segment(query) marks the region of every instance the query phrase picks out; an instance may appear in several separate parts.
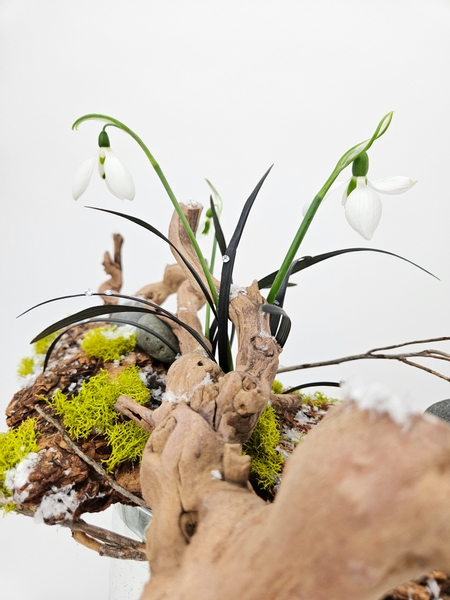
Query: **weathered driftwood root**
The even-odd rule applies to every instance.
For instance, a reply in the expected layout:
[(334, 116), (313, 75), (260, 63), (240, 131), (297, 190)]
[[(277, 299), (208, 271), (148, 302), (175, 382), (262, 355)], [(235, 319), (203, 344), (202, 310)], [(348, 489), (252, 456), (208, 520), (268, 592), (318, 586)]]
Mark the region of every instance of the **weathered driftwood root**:
[[(413, 417), (408, 427), (397, 425), (388, 415), (359, 410), (356, 405), (347, 403), (336, 408), (301, 442), (288, 463), (281, 487), (273, 504), (268, 506), (245, 487), (215, 478), (213, 472), (221, 468), (223, 459), (216, 435), (200, 416), (181, 403), (168, 412), (164, 427), (145, 454), (141, 471), (144, 497), (160, 517), (149, 528), (147, 550), (153, 575), (142, 596), (143, 600), (194, 598), (198, 599), (287, 600), (298, 599), (375, 600), (390, 588), (434, 568), (450, 570), (450, 429), (445, 423), (422, 417)], [(178, 530), (171, 526), (175, 517), (180, 523)]]
[[(296, 599), (377, 600), (387, 589), (433, 568), (450, 570), (450, 429), (444, 423), (415, 415), (407, 426), (398, 426), (388, 414), (370, 413), (349, 402), (331, 410), (319, 427), (309, 433), (290, 458), (274, 503), (270, 506), (254, 494), (248, 484), (249, 460), (241, 455), (241, 443), (247, 439), (270, 396), (270, 386), (276, 371), (280, 349), (270, 335), (267, 316), (260, 311), (263, 301), (255, 284), (230, 300), (229, 314), (239, 336), (236, 371), (225, 374), (197, 348), (175, 361), (167, 375), (168, 400), (152, 414), (155, 428), (145, 449), (141, 469), (141, 490), (154, 515), (147, 537), (147, 552), (153, 574), (143, 593), (142, 600), (195, 598), (199, 600), (289, 600)], [(176, 216), (170, 226), (170, 239), (200, 272), (199, 264)], [(185, 208), (185, 214), (194, 227), (198, 217), (198, 208)], [(180, 265), (192, 287), (197, 288), (185, 266)]]
[(160, 282), (149, 284), (137, 291), (136, 296), (142, 297), (147, 300), (160, 305), (167, 299), (167, 297), (176, 292), (185, 279), (185, 276), (181, 268), (177, 263), (166, 267), (162, 281)]
[[(114, 255), (113, 260), (108, 252), (105, 252), (104, 256), (103, 265), (105, 272), (111, 277), (99, 287), (99, 293), (103, 293), (107, 291), (111, 291), (116, 293), (120, 293), (123, 281), (122, 276), (122, 271), (121, 250), (123, 243), (123, 237), (119, 234), (113, 234), (114, 248)], [(105, 304), (117, 304), (117, 298), (106, 295), (102, 297)]]

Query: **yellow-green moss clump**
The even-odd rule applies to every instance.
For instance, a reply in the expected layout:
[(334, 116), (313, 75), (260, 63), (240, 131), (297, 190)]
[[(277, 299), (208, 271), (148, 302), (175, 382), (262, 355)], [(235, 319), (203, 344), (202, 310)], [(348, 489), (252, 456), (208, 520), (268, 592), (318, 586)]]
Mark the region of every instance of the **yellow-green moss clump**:
[(272, 384), (272, 393), (277, 394), (282, 394), (283, 392), (283, 385), (280, 381), (276, 380), (274, 380)]
[(24, 378), (35, 373), (43, 364), (46, 353), (51, 344), (60, 332), (55, 332), (33, 344), (34, 355), (31, 357), (24, 357), (19, 364), (17, 373), (20, 377)]
[(132, 327), (118, 327), (114, 325), (112, 326), (105, 326), (89, 330), (84, 337), (81, 344), (82, 348), (89, 357), (99, 358), (105, 361), (112, 361), (119, 360), (124, 355), (128, 354), (133, 351), (136, 345), (136, 335)]
[(7, 497), (12, 496), (12, 493), (5, 485), (6, 472), (12, 469), (26, 457), (30, 453), (41, 450), (37, 444), (37, 434), (35, 426), (36, 424), (35, 419), (28, 418), (17, 427), (9, 430), (5, 433), (0, 433), (0, 493)]
[(280, 439), (280, 432), (278, 424), (278, 419), (275, 411), (272, 406), (267, 406), (261, 415), (255, 428), (250, 438), (243, 446), (243, 453), (251, 456), (251, 472), (255, 475), (259, 485), (263, 489), (267, 489), (273, 486), (276, 481), (277, 476), (281, 471), (284, 460), (281, 454), (278, 453), (276, 449)]
[[(104, 369), (94, 376), (87, 382), (83, 382), (80, 392), (75, 396), (69, 398), (59, 390), (53, 396), (48, 402), (55, 408), (56, 413), (63, 417), (64, 425), (70, 436), (75, 440), (87, 438), (91, 433), (98, 433), (106, 437), (111, 447), (112, 451), (110, 458), (105, 461), (110, 472), (116, 465), (127, 460), (134, 461), (140, 459), (149, 434), (133, 423), (118, 423), (119, 414), (113, 406), (121, 394), (129, 396), (142, 405), (146, 404), (149, 399), (150, 393), (140, 377), (138, 367), (130, 366), (113, 378)], [(124, 435), (124, 440), (120, 438), (119, 432)]]
[(341, 401), (336, 398), (331, 398), (319, 391), (317, 391), (312, 395), (304, 396), (304, 399), (313, 406), (321, 407), (324, 404), (333, 404)]

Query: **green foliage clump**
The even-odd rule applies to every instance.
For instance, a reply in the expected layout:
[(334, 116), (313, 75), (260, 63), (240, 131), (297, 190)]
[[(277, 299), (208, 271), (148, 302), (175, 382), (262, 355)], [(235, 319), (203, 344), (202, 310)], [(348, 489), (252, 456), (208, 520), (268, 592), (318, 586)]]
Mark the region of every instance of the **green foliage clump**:
[(335, 398), (331, 398), (319, 391), (316, 391), (313, 395), (305, 396), (305, 401), (306, 401), (313, 406), (321, 407), (324, 404), (332, 404), (341, 401)]
[(137, 425), (134, 421), (127, 421), (115, 424), (106, 431), (106, 435), (108, 442), (112, 449), (109, 459), (105, 460), (106, 468), (107, 472), (112, 472), (116, 465), (128, 460), (134, 462), (141, 459), (145, 445), (148, 439), (150, 434)]
[(50, 346), (51, 344), (59, 334), (59, 331), (58, 331), (51, 334), (36, 342), (35, 342), (34, 346), (34, 350), (36, 354), (45, 354)]
[(280, 439), (280, 431), (278, 425), (278, 421), (275, 410), (271, 406), (267, 406), (261, 415), (255, 428), (250, 438), (243, 446), (243, 453), (251, 456), (251, 471), (254, 473), (259, 484), (262, 489), (267, 489), (273, 486), (277, 476), (281, 471), (284, 460), (281, 454), (275, 451)]
[(51, 344), (60, 332), (56, 332), (49, 335), (33, 344), (34, 356), (23, 358), (19, 364), (17, 372), (19, 376), (23, 378), (33, 374), (39, 367), (41, 367), (44, 361), (44, 356)]
[(17, 372), (20, 377), (26, 377), (29, 375), (33, 374), (35, 361), (32, 357), (24, 357), (19, 364), (18, 370)]
[(12, 495), (10, 490), (5, 487), (5, 482), (6, 472), (12, 469), (26, 457), (30, 452), (38, 452), (40, 449), (37, 443), (37, 434), (35, 426), (36, 424), (35, 419), (29, 418), (21, 423), (18, 427), (11, 429), (5, 433), (0, 433), (0, 493), (7, 497)]
[(49, 402), (55, 409), (56, 413), (63, 417), (65, 427), (72, 438), (77, 440), (88, 437), (93, 431), (104, 434), (117, 423), (119, 414), (113, 407), (120, 395), (128, 395), (140, 404), (145, 404), (149, 398), (149, 391), (139, 376), (139, 369), (135, 366), (130, 366), (112, 379), (107, 371), (102, 369), (99, 374), (95, 375), (87, 382), (83, 382), (80, 392), (75, 396), (69, 398), (59, 390), (53, 396)]
[(102, 370), (87, 382), (83, 382), (80, 392), (75, 396), (69, 398), (59, 389), (48, 402), (55, 408), (56, 413), (63, 417), (64, 425), (71, 437), (76, 440), (86, 438), (92, 433), (98, 433), (105, 436), (111, 448), (111, 455), (105, 462), (110, 473), (119, 464), (125, 461), (136, 461), (140, 459), (149, 434), (132, 421), (118, 422), (119, 414), (113, 406), (121, 394), (129, 396), (142, 405), (146, 404), (151, 394), (139, 376), (139, 369), (135, 366), (130, 366), (112, 379), (106, 370)]
[(283, 391), (283, 385), (280, 381), (276, 380), (274, 380), (272, 384), (272, 393), (277, 394), (281, 394)]
[(111, 361), (118, 360), (124, 355), (128, 354), (133, 351), (136, 345), (136, 334), (132, 333), (128, 335), (121, 334), (121, 330), (126, 328), (119, 328), (116, 326), (104, 326), (98, 328), (92, 329), (87, 332), (82, 341), (81, 346), (85, 353), (90, 357), (103, 359), (105, 361)]

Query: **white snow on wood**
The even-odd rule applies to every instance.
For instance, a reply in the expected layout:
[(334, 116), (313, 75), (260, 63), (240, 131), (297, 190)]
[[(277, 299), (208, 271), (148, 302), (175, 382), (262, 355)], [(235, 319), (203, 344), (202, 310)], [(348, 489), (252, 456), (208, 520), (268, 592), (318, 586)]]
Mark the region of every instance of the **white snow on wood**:
[(39, 453), (31, 452), (12, 469), (5, 471), (5, 487), (14, 493), (13, 498), (16, 503), (21, 503), (26, 499), (29, 494), (28, 490), (24, 490), (20, 493), (16, 491), (25, 487), (29, 482), (29, 476), (33, 471), (38, 460)]
[(36, 523), (42, 523), (47, 519), (54, 517), (61, 519), (71, 519), (79, 503), (75, 490), (72, 489), (73, 485), (71, 484), (59, 489), (55, 486), (53, 486), (51, 491), (43, 497), (40, 505), (35, 514), (34, 519)]
[(365, 386), (359, 382), (346, 383), (341, 386), (343, 391), (344, 399), (356, 403), (361, 410), (366, 410), (379, 413), (386, 413), (397, 423), (401, 425), (407, 424), (412, 415), (422, 414), (423, 410), (409, 398), (395, 395), (379, 384), (375, 384), (370, 386)]
[(231, 284), (230, 289), (229, 299), (230, 301), (237, 297), (239, 293), (242, 293), (243, 295), (247, 295), (247, 291), (245, 287), (246, 286), (242, 286), (235, 284)]

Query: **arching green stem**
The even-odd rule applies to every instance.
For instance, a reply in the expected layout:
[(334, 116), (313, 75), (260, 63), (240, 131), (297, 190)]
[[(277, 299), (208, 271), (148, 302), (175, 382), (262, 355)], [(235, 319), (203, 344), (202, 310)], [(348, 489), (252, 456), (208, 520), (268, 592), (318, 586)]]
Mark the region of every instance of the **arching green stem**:
[(393, 116), (393, 112), (388, 112), (379, 123), (374, 133), (371, 138), (352, 147), (340, 158), (335, 168), (324, 185), (315, 197), (308, 209), (291, 244), (268, 294), (267, 301), (270, 305), (273, 303), (292, 262), (295, 258), (297, 252), (314, 217), (323, 199), (333, 183), (341, 172), (348, 166), (359, 156), (370, 148), (374, 141), (383, 135), (387, 130), (391, 122)]
[(213, 282), (212, 277), (194, 234), (162, 170), (152, 154), (141, 138), (133, 131), (124, 124), (115, 118), (100, 114), (88, 114), (81, 117), (74, 122), (72, 129), (77, 129), (79, 125), (85, 121), (92, 120), (99, 120), (103, 122), (107, 122), (105, 126), (114, 126), (128, 133), (138, 144), (142, 149), (159, 178), (171, 201), (185, 229), (194, 248), (209, 286), (214, 303), (218, 305), (218, 296)]

